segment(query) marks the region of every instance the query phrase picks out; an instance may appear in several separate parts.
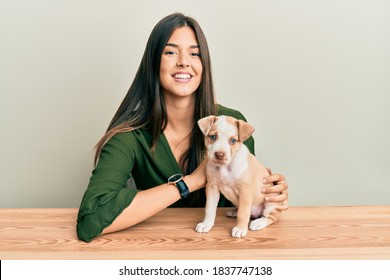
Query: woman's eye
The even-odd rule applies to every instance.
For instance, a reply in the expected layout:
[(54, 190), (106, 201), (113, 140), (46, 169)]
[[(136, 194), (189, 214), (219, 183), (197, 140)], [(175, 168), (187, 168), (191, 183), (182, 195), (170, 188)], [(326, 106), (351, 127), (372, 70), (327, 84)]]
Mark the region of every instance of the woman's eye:
[(173, 51), (167, 51), (165, 52), (164, 53), (164, 54), (169, 55), (173, 55), (177, 54)]
[(200, 57), (200, 54), (198, 53), (192, 53), (189, 55), (196, 57)]
[(217, 136), (215, 135), (209, 135), (209, 139), (212, 141), (215, 141), (217, 138)]
[(238, 140), (234, 138), (232, 138), (231, 137), (230, 142), (232, 145), (236, 144)]

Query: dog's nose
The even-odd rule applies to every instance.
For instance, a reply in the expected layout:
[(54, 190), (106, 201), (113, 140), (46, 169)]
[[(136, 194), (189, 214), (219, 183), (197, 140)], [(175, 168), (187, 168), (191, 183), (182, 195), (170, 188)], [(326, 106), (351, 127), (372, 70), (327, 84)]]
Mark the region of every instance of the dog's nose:
[(221, 160), (224, 158), (225, 154), (224, 152), (215, 152), (215, 155), (216, 159)]

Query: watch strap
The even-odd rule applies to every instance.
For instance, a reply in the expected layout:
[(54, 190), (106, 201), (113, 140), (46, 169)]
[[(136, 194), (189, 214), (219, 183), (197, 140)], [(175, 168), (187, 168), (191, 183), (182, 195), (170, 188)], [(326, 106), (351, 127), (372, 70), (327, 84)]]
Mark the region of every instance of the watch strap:
[(186, 198), (190, 193), (189, 189), (187, 185), (182, 178), (180, 181), (176, 182), (176, 184), (175, 184), (179, 191), (181, 198)]

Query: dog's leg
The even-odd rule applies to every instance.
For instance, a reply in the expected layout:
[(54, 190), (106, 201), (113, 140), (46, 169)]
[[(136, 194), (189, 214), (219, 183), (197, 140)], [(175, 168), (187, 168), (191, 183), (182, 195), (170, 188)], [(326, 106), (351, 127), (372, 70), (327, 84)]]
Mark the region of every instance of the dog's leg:
[(200, 233), (204, 233), (209, 232), (214, 225), (218, 203), (220, 196), (220, 192), (218, 188), (219, 187), (210, 186), (206, 186), (206, 198), (207, 196), (205, 211), (205, 217), (203, 221), (196, 226), (196, 232)]
[[(251, 218), (258, 218), (261, 214), (263, 210), (263, 206), (261, 205), (258, 207), (252, 207), (251, 214)], [(226, 216), (232, 218), (236, 218), (237, 216), (237, 214), (238, 208), (232, 208), (234, 209), (230, 209), (226, 212)]]
[(232, 230), (232, 236), (236, 238), (238, 238), (246, 236), (248, 229), (248, 224), (250, 219), (252, 200), (252, 196), (241, 193), (240, 192), (239, 201), (239, 205), (237, 213), (237, 224)]
[(280, 214), (280, 211), (274, 208), (278, 205), (274, 204), (265, 204), (265, 207), (263, 212), (262, 217), (252, 221), (250, 224), (249, 228), (254, 231), (257, 231), (262, 229), (270, 225), (275, 222), (278, 218)]

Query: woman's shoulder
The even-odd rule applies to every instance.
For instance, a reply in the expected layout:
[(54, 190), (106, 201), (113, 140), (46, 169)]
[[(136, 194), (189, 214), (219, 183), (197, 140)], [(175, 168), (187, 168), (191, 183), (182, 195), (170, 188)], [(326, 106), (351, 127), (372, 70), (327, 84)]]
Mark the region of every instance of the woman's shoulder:
[(127, 150), (131, 149), (136, 150), (139, 148), (139, 145), (145, 142), (149, 143), (150, 133), (145, 129), (139, 128), (139, 129), (124, 131), (119, 132), (114, 135), (107, 141), (106, 145), (109, 146), (114, 146), (123, 150)]
[(240, 119), (246, 121), (246, 119), (244, 116), (240, 111), (217, 104), (217, 114), (220, 115), (224, 115), (233, 117), (237, 119)]

